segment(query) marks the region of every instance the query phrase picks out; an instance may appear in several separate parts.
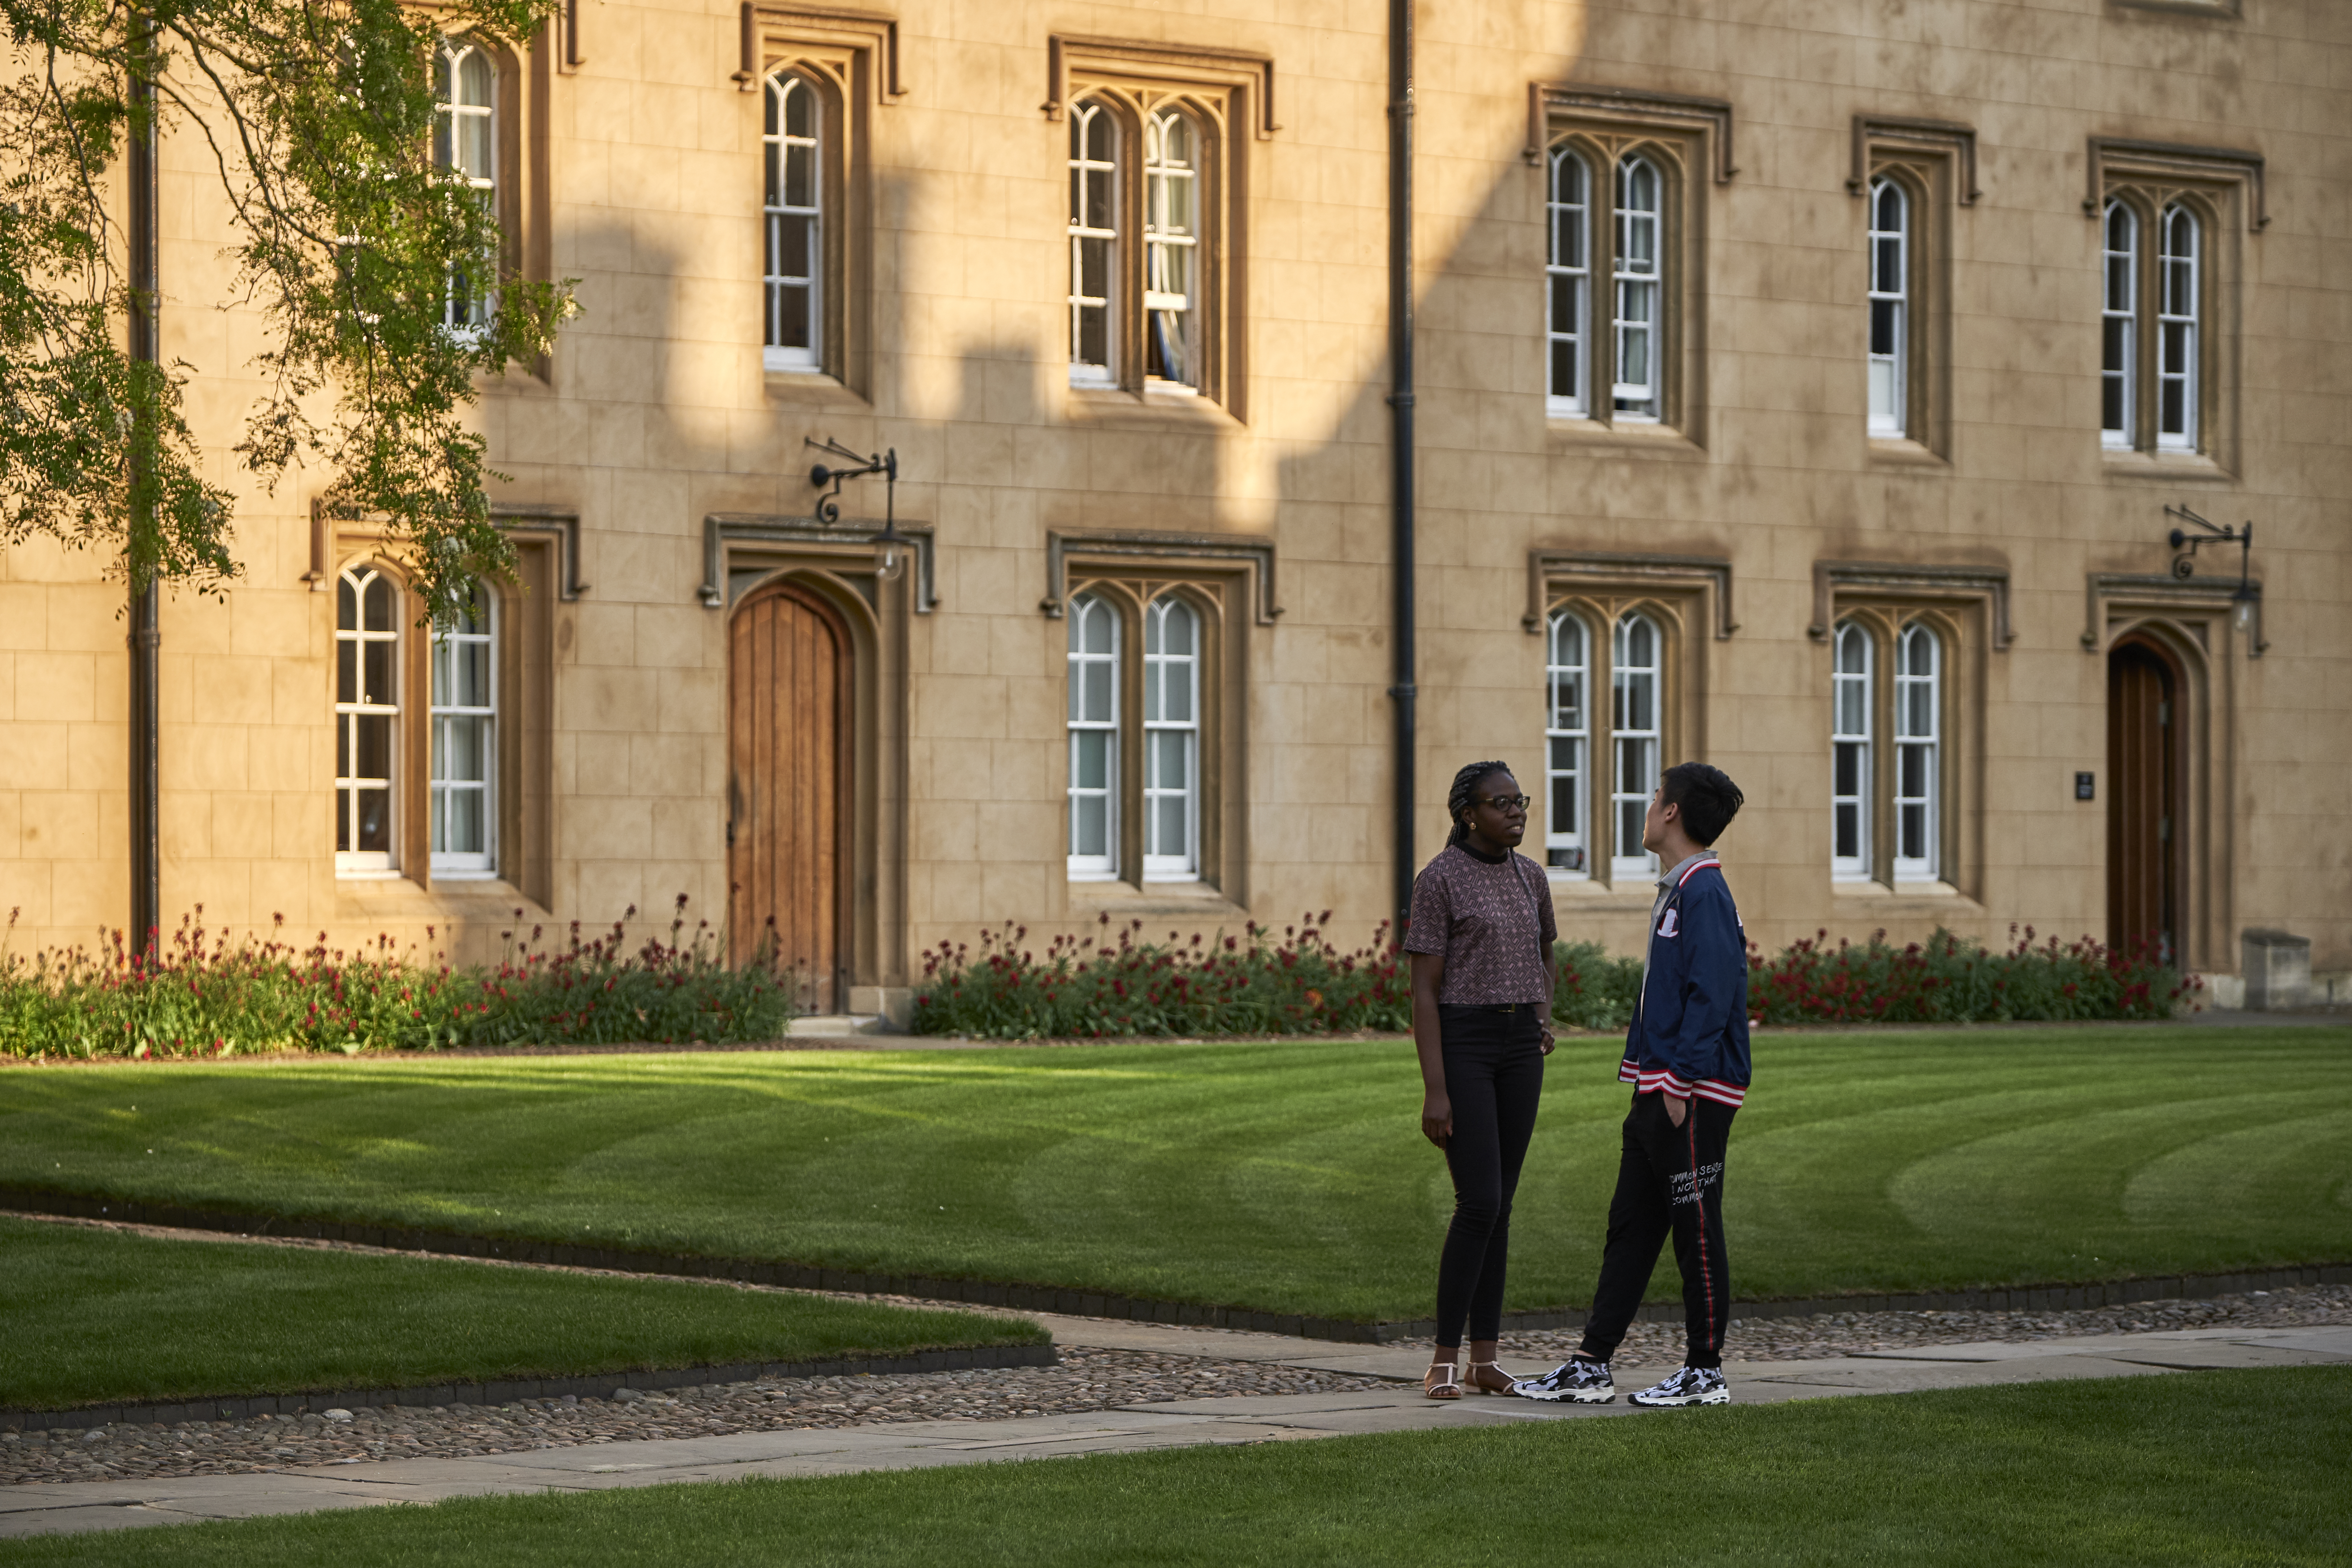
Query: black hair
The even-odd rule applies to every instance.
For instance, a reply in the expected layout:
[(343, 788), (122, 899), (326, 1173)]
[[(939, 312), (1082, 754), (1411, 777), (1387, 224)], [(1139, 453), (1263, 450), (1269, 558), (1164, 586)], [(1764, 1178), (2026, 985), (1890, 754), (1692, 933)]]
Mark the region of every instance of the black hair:
[(1686, 762), (1665, 770), (1660, 784), (1660, 803), (1678, 805), (1685, 831), (1701, 847), (1712, 847), (1745, 803), (1741, 791), (1723, 771), (1703, 763)]
[(1509, 773), (1512, 770), (1502, 761), (1486, 761), (1468, 764), (1457, 773), (1449, 792), (1447, 805), (1452, 828), (1446, 842), (1449, 847), (1463, 842), (1470, 831), (1463, 817), (1470, 807), (1476, 786), (1486, 778), (1496, 773)]

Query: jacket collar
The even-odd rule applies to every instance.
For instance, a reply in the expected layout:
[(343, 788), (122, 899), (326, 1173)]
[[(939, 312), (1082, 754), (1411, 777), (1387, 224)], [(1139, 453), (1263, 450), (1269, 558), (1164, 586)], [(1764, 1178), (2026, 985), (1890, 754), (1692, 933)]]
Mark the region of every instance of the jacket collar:
[(1659, 879), (1657, 885), (1662, 892), (1679, 887), (1694, 868), (1706, 864), (1719, 864), (1719, 858), (1717, 852), (1707, 848), (1686, 858), (1666, 871)]

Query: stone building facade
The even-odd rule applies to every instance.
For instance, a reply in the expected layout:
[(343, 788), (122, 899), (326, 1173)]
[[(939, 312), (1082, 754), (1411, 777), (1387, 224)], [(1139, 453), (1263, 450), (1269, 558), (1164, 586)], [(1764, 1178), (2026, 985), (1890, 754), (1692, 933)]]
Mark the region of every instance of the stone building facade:
[[(449, 113), (509, 226), (509, 266), (578, 281), (582, 311), (551, 361), (485, 384), (479, 411), (522, 566), (436, 646), (368, 527), (315, 512), (303, 479), (242, 498), (236, 591), (163, 607), (163, 902), (220, 927), (395, 938), (483, 957), (512, 929), (688, 907), (751, 939), (772, 915), (822, 1006), (874, 1011), (902, 997), (929, 947), (1009, 922), (1041, 935), (1132, 919), (1188, 934), (1331, 909), (1336, 936), (1363, 938), (1392, 910), (1387, 6), (1379, 0), (1129, 6), (1105, 0), (913, 0), (868, 11), (709, 0), (579, 0), (525, 51), (449, 46)], [(1635, 944), (1652, 874), (1623, 826), (1662, 763), (1699, 757), (1727, 769), (1749, 801), (1723, 846), (1751, 936), (2038, 932), (2164, 941), (2191, 968), (2231, 974), (2246, 927), (2307, 935), (2318, 971), (2352, 968), (2348, 363), (2352, 321), (2352, 13), (2326, 0), (1423, 1), (1415, 55), (1420, 855), (1438, 847), (1453, 769), (1491, 756), (1517, 769), (1564, 935)], [(0, 555), (0, 905), (21, 908), (16, 947), (87, 942), (127, 909), (125, 626), (102, 563), (34, 544)], [(229, 484), (257, 323), (227, 305), (216, 184), (195, 139), (164, 147), (164, 353), (196, 371), (193, 414)], [(847, 479), (824, 517), (809, 440), (896, 456), (903, 568), (877, 574), (882, 477)], [(2255, 527), (2247, 589), (2232, 545), (2174, 575), (2180, 514)]]

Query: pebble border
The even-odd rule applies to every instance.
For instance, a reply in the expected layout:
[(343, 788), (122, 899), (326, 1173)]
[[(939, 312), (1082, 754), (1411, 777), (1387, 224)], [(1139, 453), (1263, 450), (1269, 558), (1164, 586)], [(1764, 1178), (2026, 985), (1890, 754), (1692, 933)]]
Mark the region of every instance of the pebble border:
[(588, 1375), (205, 1399), (170, 1404), (88, 1406), (58, 1411), (0, 1409), (0, 1428), (17, 1431), (247, 1419), (259, 1415), (293, 1415), (341, 1407), (497, 1405), (530, 1398), (605, 1398), (623, 1387), (645, 1391), (785, 1378), (946, 1372), (1057, 1365), (1059, 1355), (1052, 1344), (1020, 1344), (806, 1362), (725, 1363)]
[[(356, 1223), (235, 1214), (0, 1184), (0, 1210), (247, 1235), (270, 1235), (347, 1242), (396, 1251), (494, 1258), (670, 1277), (730, 1279), (765, 1285), (847, 1293), (891, 1295), (1013, 1310), (1287, 1335), (1347, 1343), (1388, 1343), (1433, 1336), (1434, 1319), (1373, 1322), (1129, 1297), (1113, 1293), (913, 1275), (881, 1275), (795, 1264), (520, 1240)], [(2352, 1263), (2221, 1275), (2174, 1275), (2090, 1284), (1732, 1302), (1734, 1316), (1760, 1319), (1863, 1311), (2066, 1310), (2167, 1300), (2199, 1300), (2297, 1286), (2352, 1283)], [(1579, 1309), (1505, 1313), (1507, 1329), (1542, 1330), (1581, 1327), (1587, 1314)], [(1679, 1301), (1645, 1302), (1636, 1321), (1669, 1322), (1684, 1315)]]

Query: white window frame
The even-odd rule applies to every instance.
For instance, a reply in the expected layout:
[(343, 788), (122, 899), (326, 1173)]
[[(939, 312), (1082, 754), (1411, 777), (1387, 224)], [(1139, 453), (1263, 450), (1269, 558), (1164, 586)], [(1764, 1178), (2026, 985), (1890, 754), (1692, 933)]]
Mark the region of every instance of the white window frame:
[[(1163, 595), (1145, 608), (1143, 810), (1145, 832), (1142, 873), (1145, 881), (1176, 882), (1197, 881), (1200, 876), (1200, 673), (1203, 617), (1179, 596)], [(1182, 843), (1172, 850), (1162, 837), (1163, 808), (1171, 800), (1178, 803)], [(1180, 618), (1189, 631), (1189, 653), (1168, 651), (1168, 630)], [(1181, 695), (1185, 719), (1170, 717)]]
[[(479, 44), (465, 37), (441, 37), (436, 55), (436, 75), (446, 76), (446, 97), (436, 90), (434, 156), (436, 167), (456, 172), (468, 188), (479, 193), (496, 215), (498, 166), (500, 153), (499, 72), (498, 60)], [(486, 258), (493, 280), (491, 288), (464, 291), (464, 273), (451, 267), (444, 301), (444, 330), (470, 340), (488, 325), (497, 308), (496, 257)], [(488, 165), (487, 170), (467, 169), (461, 161), (464, 138), (458, 133), (462, 122), (478, 119), (488, 122), (483, 136)], [(468, 57), (478, 58), (488, 71), (488, 102), (479, 104), (464, 100), (464, 67)]]
[[(2137, 213), (2129, 203), (2112, 197), (2106, 204), (2102, 221), (2102, 446), (2111, 449), (2132, 449), (2136, 440), (2140, 224)], [(2110, 389), (2116, 392), (2119, 413), (2110, 420), (2107, 405)]]
[[(1067, 876), (1073, 881), (1115, 880), (1118, 874), (1119, 834), (1119, 709), (1121, 625), (1116, 607), (1106, 597), (1084, 593), (1070, 599), (1066, 614), (1068, 622), (1066, 754), (1069, 829)], [(1079, 852), (1080, 802), (1097, 798), (1102, 802), (1103, 835), (1101, 853)], [(1080, 785), (1080, 750), (1088, 743), (1100, 746), (1104, 757), (1101, 787)], [(1086, 713), (1088, 670), (1105, 668), (1106, 712)], [(1108, 651), (1086, 647), (1090, 630), (1098, 625), (1108, 627)]]
[[(1177, 374), (1148, 369), (1147, 383), (1153, 390), (1195, 394), (1200, 379), (1199, 279), (1202, 260), (1200, 158), (1204, 141), (1201, 126), (1183, 110), (1171, 108), (1152, 112), (1146, 121), (1144, 174), (1146, 184), (1144, 238), (1146, 249), (1144, 321), (1146, 364), (1168, 363), (1162, 329), (1172, 325)], [(1171, 131), (1181, 126), (1192, 150), (1189, 162), (1172, 158), (1168, 152)], [(1165, 286), (1181, 273), (1181, 289)]]
[[(481, 584), (475, 584), (475, 602), (480, 613), (477, 625), (436, 628), (431, 647), (428, 699), (429, 744), (428, 808), (431, 870), (436, 879), (486, 879), (497, 876), (497, 840), (499, 715), (497, 696), (500, 676), (498, 636), (500, 610), (498, 595)], [(452, 806), (460, 794), (478, 794), (483, 847), (474, 851), (447, 850)], [(470, 647), (483, 650), (484, 703), (464, 704), (446, 700), (454, 683), (453, 656)], [(446, 773), (450, 738), (459, 725), (476, 729), (483, 776), (478, 780), (452, 779)]]
[[(1629, 153), (1619, 158), (1612, 183), (1615, 246), (1612, 256), (1614, 307), (1613, 321), (1612, 401), (1614, 418), (1624, 423), (1656, 422), (1661, 416), (1663, 269), (1665, 179), (1654, 161), (1641, 153)], [(1630, 345), (1638, 340), (1645, 380), (1627, 380), (1626, 368), (1634, 356)], [(1646, 175), (1649, 205), (1639, 205), (1637, 182)]]
[[(344, 567), (338, 574), (335, 707), (337, 735), (336, 797), (337, 845), (334, 864), (337, 877), (355, 879), (396, 877), (401, 843), (401, 784), (404, 740), (401, 715), (403, 596), (400, 584), (372, 563), (364, 562)], [(361, 794), (381, 790), (384, 796), (387, 849), (364, 850), (341, 847), (360, 843)], [(362, 723), (380, 719), (384, 725), (386, 771), (383, 776), (357, 774)], [(385, 667), (390, 693), (374, 693), (367, 687), (368, 648), (372, 644), (388, 647)], [(368, 613), (368, 590), (380, 582), (388, 591), (389, 626), (372, 626)], [(342, 626), (342, 597), (350, 594), (355, 626)], [(345, 699), (342, 677), (348, 647), (352, 697)]]
[[(1895, 831), (1892, 870), (1897, 881), (1933, 881), (1939, 874), (1940, 807), (1939, 773), (1941, 727), (1941, 640), (1932, 627), (1916, 623), (1903, 629), (1897, 646), (1895, 699), (1895, 763), (1893, 802)], [(1906, 787), (1916, 771), (1916, 789)]]
[[(1832, 870), (1834, 880), (1869, 880), (1873, 871), (1872, 800), (1874, 756), (1874, 640), (1864, 626), (1851, 620), (1839, 624), (1832, 641)], [(1849, 816), (1853, 830), (1853, 853), (1840, 852), (1843, 831)], [(1841, 773), (1849, 759), (1853, 766), (1850, 788), (1842, 787)]]
[(1545, 838), (1546, 863), (1554, 878), (1588, 880), (1591, 873), (1587, 826), (1590, 803), (1591, 632), (1581, 616), (1563, 608), (1552, 613), (1547, 633)]
[[(762, 278), (763, 335), (762, 362), (764, 370), (803, 374), (822, 372), (824, 302), (824, 249), (825, 241), (823, 211), (825, 193), (823, 137), (825, 103), (815, 84), (803, 74), (788, 69), (770, 73), (763, 85), (762, 184), (763, 273)], [(808, 231), (805, 275), (781, 271), (778, 259), (786, 222), (805, 218)], [(805, 346), (781, 343), (783, 295), (789, 289), (801, 290), (806, 299), (808, 341)], [(805, 157), (810, 167), (806, 203), (790, 202), (789, 172), (795, 154)], [(810, 106), (810, 134), (799, 136), (789, 130), (795, 94), (804, 97)]]
[[(1587, 417), (1590, 409), (1591, 197), (1592, 184), (1590, 164), (1572, 146), (1561, 145), (1551, 153), (1547, 205), (1546, 328), (1547, 333), (1546, 380), (1548, 416), (1574, 418)], [(1559, 370), (1566, 365), (1571, 389), (1561, 392)]]
[[(1660, 778), (1660, 751), (1663, 743), (1664, 636), (1656, 620), (1638, 609), (1620, 615), (1612, 630), (1612, 688), (1611, 803), (1614, 829), (1610, 873), (1612, 882), (1653, 879), (1658, 870), (1657, 858), (1641, 847), (1641, 828)], [(1631, 653), (1635, 627), (1647, 628), (1652, 651), (1648, 663), (1636, 663)], [(1645, 693), (1648, 724), (1633, 725), (1628, 716)]]
[[(1118, 367), (1119, 201), (1118, 168), (1121, 128), (1109, 104), (1097, 99), (1079, 102), (1069, 110), (1071, 145), (1067, 165), (1070, 183), (1069, 242), (1069, 376), (1072, 386), (1115, 387)], [(1099, 310), (1102, 323), (1103, 357), (1100, 364), (1080, 359), (1085, 314)], [(1103, 294), (1084, 293), (1085, 247), (1098, 244), (1103, 251)], [(1088, 194), (1097, 178), (1108, 187), (1102, 210), (1108, 215), (1108, 226), (1090, 226), (1084, 222)], [(1109, 142), (1108, 157), (1092, 157), (1092, 131), (1098, 124), (1107, 129)]]
[(1868, 195), (1868, 432), (1874, 437), (1903, 437), (1907, 432), (1907, 383), (1910, 323), (1910, 195), (1899, 181), (1882, 175), (1871, 181)]
[[(2168, 203), (2158, 216), (2158, 268), (2156, 307), (2157, 350), (2156, 444), (2158, 450), (2192, 451), (2198, 449), (2201, 310), (2201, 223), (2196, 212), (2184, 202)], [(2177, 236), (2184, 230), (2188, 240), (2185, 251), (2178, 247)], [(2179, 402), (2177, 421), (2169, 405), (2175, 394)]]

